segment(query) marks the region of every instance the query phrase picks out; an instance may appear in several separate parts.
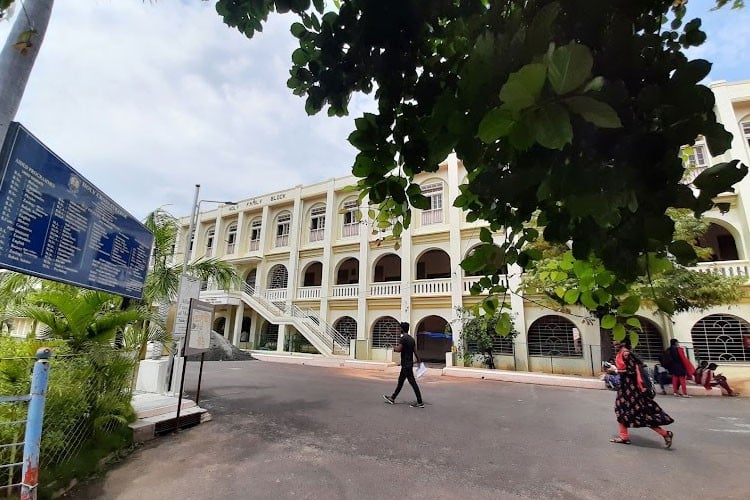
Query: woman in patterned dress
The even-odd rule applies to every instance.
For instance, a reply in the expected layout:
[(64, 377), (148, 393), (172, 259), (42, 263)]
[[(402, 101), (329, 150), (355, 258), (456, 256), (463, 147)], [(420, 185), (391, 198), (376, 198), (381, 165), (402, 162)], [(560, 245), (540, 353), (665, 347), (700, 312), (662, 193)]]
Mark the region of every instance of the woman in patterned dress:
[(630, 444), (629, 433), (629, 427), (649, 427), (663, 437), (666, 449), (672, 447), (673, 433), (662, 428), (661, 426), (673, 423), (674, 419), (664, 412), (656, 402), (648, 395), (638, 370), (635, 356), (630, 356), (629, 343), (627, 339), (620, 344), (615, 363), (621, 377), (620, 385), (617, 391), (615, 406), (615, 412), (619, 427), (619, 436), (610, 440), (614, 443)]

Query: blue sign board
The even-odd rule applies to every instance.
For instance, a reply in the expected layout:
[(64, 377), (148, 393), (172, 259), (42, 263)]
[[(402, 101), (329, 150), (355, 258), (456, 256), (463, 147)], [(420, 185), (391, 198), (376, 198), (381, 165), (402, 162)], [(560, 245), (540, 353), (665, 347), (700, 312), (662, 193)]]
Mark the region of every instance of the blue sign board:
[(0, 267), (48, 279), (138, 299), (142, 297), (154, 235), (149, 230), (45, 146), (21, 125), (14, 122), (10, 127), (0, 154)]

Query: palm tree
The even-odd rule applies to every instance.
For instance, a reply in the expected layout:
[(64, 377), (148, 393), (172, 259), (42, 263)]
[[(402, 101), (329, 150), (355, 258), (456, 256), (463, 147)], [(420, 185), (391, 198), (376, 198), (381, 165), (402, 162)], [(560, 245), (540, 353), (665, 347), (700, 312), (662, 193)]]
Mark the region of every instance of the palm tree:
[[(148, 214), (143, 224), (154, 234), (154, 245), (152, 256), (151, 268), (147, 276), (144, 288), (144, 302), (151, 304), (159, 304), (165, 301), (170, 302), (176, 299), (182, 267), (181, 263), (175, 263), (173, 258), (179, 227), (177, 219), (167, 211), (160, 208)], [(215, 258), (202, 258), (188, 264), (187, 273), (195, 276), (204, 281), (212, 280), (221, 287), (226, 288), (241, 281), (233, 265), (225, 261)]]
[(106, 344), (113, 341), (116, 333), (132, 323), (149, 319), (149, 314), (141, 308), (132, 308), (120, 311), (121, 297), (99, 291), (82, 289), (64, 284), (64, 289), (43, 289), (33, 292), (27, 296), (26, 303), (17, 309), (19, 315), (33, 319), (38, 325), (44, 325), (46, 336), (67, 340), (72, 348), (77, 351), (83, 351), (91, 344)]

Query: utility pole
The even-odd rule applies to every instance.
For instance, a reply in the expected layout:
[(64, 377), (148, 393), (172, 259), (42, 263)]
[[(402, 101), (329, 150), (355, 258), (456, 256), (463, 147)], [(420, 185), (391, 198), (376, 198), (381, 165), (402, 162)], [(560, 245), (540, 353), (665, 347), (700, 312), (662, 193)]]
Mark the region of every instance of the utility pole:
[(31, 71), (45, 35), (51, 14), (54, 0), (26, 0), (22, 2), (17, 0), (16, 6), (17, 16), (0, 55), (0, 145), (4, 141), (10, 124), (14, 119), (17, 112), (27, 84)]

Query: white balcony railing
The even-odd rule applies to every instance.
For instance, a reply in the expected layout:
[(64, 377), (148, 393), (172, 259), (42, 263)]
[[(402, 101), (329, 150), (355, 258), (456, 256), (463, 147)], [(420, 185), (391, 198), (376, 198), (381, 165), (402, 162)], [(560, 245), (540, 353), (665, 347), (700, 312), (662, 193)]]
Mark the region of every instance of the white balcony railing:
[(289, 237), (288, 233), (283, 235), (277, 235), (276, 238), (275, 246), (278, 247), (287, 247), (289, 243)]
[(309, 240), (310, 242), (314, 242), (323, 241), (324, 237), (324, 229), (311, 229), (310, 231)]
[(207, 247), (204, 256), (207, 258), (211, 258), (213, 255), (213, 248), (211, 247)]
[(345, 284), (343, 285), (334, 285), (332, 288), (332, 297), (339, 298), (357, 298), (359, 294), (359, 284)]
[(249, 243), (249, 251), (258, 251), (260, 246), (260, 240), (251, 240)]
[(370, 296), (376, 297), (383, 296), (396, 296), (401, 295), (401, 282), (384, 282), (382, 283), (375, 283), (370, 286)]
[(298, 288), (297, 293), (297, 299), (320, 299), (321, 295), (321, 286), (308, 286), (306, 287), (302, 287)]
[(434, 209), (432, 210), (426, 210), (422, 212), (422, 225), (429, 225), (441, 223), (443, 222), (443, 209)]
[(278, 289), (268, 289), (263, 291), (263, 297), (268, 300), (274, 302), (281, 302), (286, 301), (288, 292), (286, 288), (282, 288)]
[(728, 277), (743, 277), (750, 282), (750, 261), (745, 260), (741, 261), (729, 261), (707, 262), (699, 263), (694, 267), (689, 268), (694, 271), (722, 275)]
[(346, 238), (347, 237), (351, 237), (359, 235), (359, 226), (358, 222), (353, 224), (344, 224), (342, 232), (342, 236)]
[[(470, 290), (473, 285), (478, 282), (483, 277), (479, 276), (468, 276), (463, 278), (463, 295), (470, 295)], [(508, 281), (507, 276), (501, 276), (500, 282), (504, 284), (505, 287), (508, 287)]]
[(226, 253), (229, 254), (234, 254), (236, 245), (234, 244), (236, 243), (229, 243), (227, 244)]
[(450, 278), (442, 278), (440, 279), (418, 280), (413, 283), (413, 295), (433, 295), (450, 294), (452, 289)]

